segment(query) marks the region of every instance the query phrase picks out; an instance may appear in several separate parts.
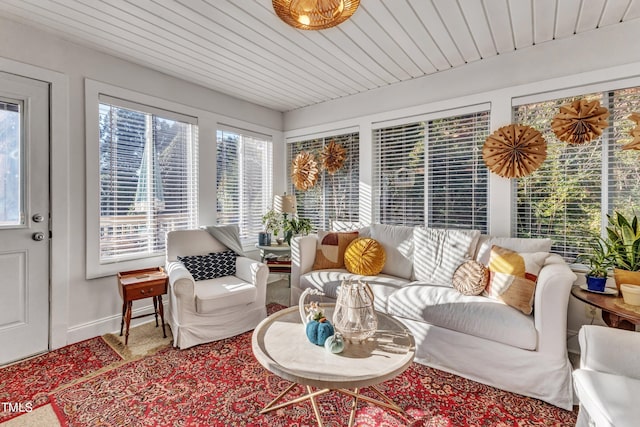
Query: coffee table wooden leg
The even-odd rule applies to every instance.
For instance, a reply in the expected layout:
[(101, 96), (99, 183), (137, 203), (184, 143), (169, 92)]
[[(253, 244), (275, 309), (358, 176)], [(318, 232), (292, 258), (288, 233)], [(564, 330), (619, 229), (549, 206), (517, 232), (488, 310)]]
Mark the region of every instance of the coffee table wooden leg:
[(318, 424), (319, 427), (323, 427), (323, 425), (318, 405), (315, 399), (310, 386), (306, 386), (307, 390), (307, 395), (308, 395), (312, 405)]
[(260, 412), (260, 414), (263, 414), (275, 409), (276, 409), (273, 405), (280, 401), (286, 394), (297, 385), (296, 383), (292, 383), (288, 388), (281, 393), (273, 400), (264, 407)]
[(357, 408), (358, 398), (359, 392), (359, 388), (355, 388), (354, 391), (355, 394), (353, 398), (352, 407), (350, 414), (348, 426), (351, 427), (353, 426), (353, 423), (355, 419), (355, 416)]

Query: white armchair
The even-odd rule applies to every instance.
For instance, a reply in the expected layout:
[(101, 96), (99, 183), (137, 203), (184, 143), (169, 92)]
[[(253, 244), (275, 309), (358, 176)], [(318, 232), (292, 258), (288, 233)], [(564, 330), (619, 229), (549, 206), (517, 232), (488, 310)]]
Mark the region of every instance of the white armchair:
[(205, 229), (172, 231), (167, 234), (167, 249), (166, 270), (169, 275), (169, 322), (174, 338), (173, 345), (182, 349), (208, 342), (230, 337), (254, 329), (260, 321), (266, 317), (266, 285), (269, 267), (255, 260), (240, 256), (236, 257), (236, 270), (235, 275), (196, 281), (183, 263), (178, 260), (178, 256), (204, 255), (228, 250), (227, 246), (223, 245)]
[(580, 369), (575, 370), (573, 374), (575, 391), (580, 401), (580, 409), (576, 426), (581, 427), (593, 426), (602, 427), (613, 427), (638, 426), (640, 422), (640, 406), (637, 399), (640, 394), (640, 333), (594, 325), (585, 325), (579, 331), (579, 341), (581, 352)]

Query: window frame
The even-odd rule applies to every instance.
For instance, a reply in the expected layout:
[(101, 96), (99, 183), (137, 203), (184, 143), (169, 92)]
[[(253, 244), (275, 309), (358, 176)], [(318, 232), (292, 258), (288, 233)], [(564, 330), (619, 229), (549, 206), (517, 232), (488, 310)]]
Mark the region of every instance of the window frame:
[[(113, 275), (121, 271), (132, 270), (165, 265), (166, 254), (124, 260), (105, 264), (100, 262), (100, 181), (99, 166), (99, 112), (100, 96), (111, 97), (127, 101), (139, 107), (144, 107), (145, 112), (153, 113), (158, 111), (165, 112), (174, 112), (178, 115), (191, 117), (198, 128), (201, 111), (178, 103), (88, 79), (85, 79), (85, 93), (86, 151), (85, 155), (86, 175), (86, 278), (90, 279)], [(199, 168), (196, 168), (194, 179), (198, 184), (200, 173)], [(199, 222), (199, 202), (196, 208), (196, 224)], [(196, 193), (196, 200), (200, 199), (200, 194)], [(199, 145), (197, 138), (195, 145)]]
[[(516, 116), (516, 108), (531, 104), (547, 102), (574, 97), (580, 99), (588, 95), (597, 94), (602, 96), (601, 105), (605, 107), (612, 113), (609, 96), (614, 92), (632, 88), (640, 88), (640, 78), (626, 78), (615, 80), (607, 80), (602, 82), (525, 95), (512, 98), (511, 109), (511, 119), (515, 124)], [(584, 144), (600, 144), (600, 181), (601, 185), (599, 202), (600, 208), (600, 235), (606, 238), (607, 214), (616, 208), (612, 205), (610, 192), (611, 156), (611, 146), (617, 142), (614, 137), (610, 135), (613, 131), (613, 127), (609, 125), (598, 139)], [(518, 191), (519, 179), (513, 179), (510, 184), (511, 192), (511, 204), (510, 235), (518, 238)], [(569, 258), (565, 257), (566, 262), (581, 270), (587, 267), (575, 263), (575, 258)], [(577, 248), (589, 251), (588, 244), (583, 248)], [(584, 236), (586, 241), (590, 236)], [(613, 120), (611, 116), (606, 120)], [(563, 145), (567, 143), (560, 141)], [(531, 236), (535, 238), (540, 236)]]
[[(488, 128), (487, 135), (491, 133), (492, 113), (491, 103), (484, 102), (456, 108), (440, 110), (425, 114), (421, 114), (372, 123), (371, 132), (371, 143), (372, 159), (371, 163), (372, 179), (372, 217), (374, 222), (380, 222), (380, 178), (376, 173), (379, 169), (376, 156), (378, 148), (376, 147), (377, 141), (376, 132), (382, 129), (404, 126), (425, 122), (424, 133), (425, 142), (428, 140), (429, 122), (441, 119), (448, 119), (471, 114), (488, 113)], [(423, 188), (424, 198), (423, 207), (424, 217), (421, 223), (412, 222), (399, 225), (418, 226), (429, 226), (429, 194), (430, 184), (428, 181), (429, 174), (428, 169), (429, 156), (428, 151), (429, 146), (425, 145), (423, 157), (423, 166), (425, 170), (425, 178)], [(490, 174), (487, 172), (486, 185), (486, 192), (487, 202), (490, 203), (491, 199), (491, 189)], [(482, 231), (488, 233), (490, 229), (491, 217), (490, 219), (491, 212), (488, 205), (486, 211), (486, 223), (487, 230)], [(448, 228), (463, 228), (461, 227), (452, 226)]]
[[(362, 147), (361, 132), (358, 127), (350, 127), (306, 135), (302, 137), (287, 139), (284, 145), (284, 156), (287, 162), (286, 169), (287, 178), (286, 183), (286, 188), (289, 193), (298, 196), (299, 190), (296, 189), (291, 179), (293, 155), (291, 146), (301, 143), (311, 145), (319, 144), (319, 147), (325, 147), (331, 140), (336, 139), (340, 140), (346, 137), (357, 137), (357, 153), (358, 157), (355, 163), (358, 174), (358, 190), (356, 193), (361, 194), (360, 187), (362, 182), (361, 173), (361, 157)], [(323, 223), (315, 223), (311, 217), (313, 230), (333, 229), (333, 220), (340, 224), (344, 223), (349, 225), (360, 224), (360, 202), (359, 197), (357, 202), (358, 206), (357, 211), (352, 214), (356, 219), (352, 218), (348, 220), (339, 219), (335, 219), (328, 217), (330, 210), (326, 209), (328, 191), (325, 185), (329, 179), (327, 177), (328, 173), (321, 168), (320, 161), (316, 156), (316, 160), (320, 171), (317, 182), (315, 186), (322, 186), (321, 190), (321, 204), (319, 212), (319, 220)], [(296, 214), (297, 217), (308, 218), (300, 214), (300, 206), (304, 203), (301, 198), (297, 197), (298, 212)]]
[[(274, 187), (273, 183), (274, 179), (273, 173), (274, 153), (274, 148), (273, 136), (243, 129), (219, 123), (216, 130), (216, 169), (218, 162), (218, 132), (238, 135), (242, 140), (239, 145), (244, 145), (243, 138), (251, 138), (255, 140), (259, 140), (268, 144), (269, 153), (267, 154), (270, 164), (266, 165), (269, 174), (267, 186), (269, 190), (263, 191), (263, 198), (266, 198), (266, 204), (261, 212), (258, 213), (260, 221), (262, 217), (271, 207), (273, 196)], [(254, 250), (258, 237), (258, 231), (254, 230), (250, 230), (246, 233), (256, 233), (252, 237), (243, 239), (243, 231), (240, 227), (240, 238), (244, 250)], [(217, 180), (217, 168), (216, 171), (216, 190), (220, 184)], [(218, 218), (216, 224), (233, 224), (229, 222), (221, 223)], [(217, 197), (216, 198), (216, 218), (218, 214)], [(242, 227), (243, 220), (238, 223), (232, 223)], [(216, 195), (220, 192), (217, 189)], [(240, 210), (244, 210), (241, 205)]]

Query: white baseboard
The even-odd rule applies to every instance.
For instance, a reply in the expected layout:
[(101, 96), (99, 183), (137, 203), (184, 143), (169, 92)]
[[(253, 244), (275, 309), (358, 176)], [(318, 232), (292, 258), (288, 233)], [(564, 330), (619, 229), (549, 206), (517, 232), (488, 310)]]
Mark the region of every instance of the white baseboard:
[[(109, 333), (119, 333), (121, 324), (121, 316), (118, 314), (71, 327), (67, 331), (67, 345), (70, 344), (99, 336)], [(132, 317), (154, 313), (154, 306), (152, 304), (134, 309), (132, 313)], [(155, 316), (149, 316), (131, 320), (130, 328), (136, 326), (153, 321), (155, 321)], [(163, 301), (165, 320), (167, 324), (168, 316), (168, 305), (167, 301)]]

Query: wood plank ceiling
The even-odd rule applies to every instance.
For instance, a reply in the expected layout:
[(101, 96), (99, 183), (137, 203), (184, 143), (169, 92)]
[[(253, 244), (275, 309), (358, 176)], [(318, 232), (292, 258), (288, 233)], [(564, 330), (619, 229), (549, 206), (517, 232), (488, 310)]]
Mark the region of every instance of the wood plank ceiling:
[(221, 92), (280, 111), (288, 111), (461, 66), (467, 63), (567, 37), (640, 17), (640, 0), (364, 0), (352, 18), (339, 26), (321, 31), (300, 31), (287, 26), (274, 13), (270, 0), (1, 0), (0, 15), (56, 33), (77, 43), (81, 43)]

